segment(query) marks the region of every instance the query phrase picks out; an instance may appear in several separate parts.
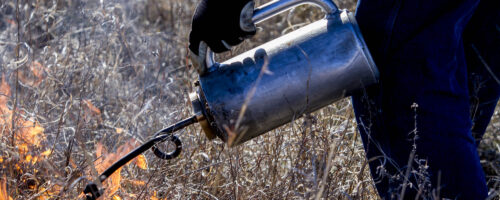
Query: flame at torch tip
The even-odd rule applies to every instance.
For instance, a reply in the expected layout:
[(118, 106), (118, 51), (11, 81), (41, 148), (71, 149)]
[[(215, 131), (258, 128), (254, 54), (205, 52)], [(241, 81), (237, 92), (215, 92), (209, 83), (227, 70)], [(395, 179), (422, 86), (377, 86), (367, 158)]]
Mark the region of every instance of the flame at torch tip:
[[(125, 155), (134, 148), (136, 142), (134, 139), (130, 139), (122, 145), (118, 147), (115, 153), (111, 153), (107, 152), (106, 148), (100, 142), (96, 144), (96, 155), (98, 159), (94, 162), (98, 173), (102, 173), (105, 169), (112, 165), (115, 161), (119, 159)], [(105, 193), (106, 199), (116, 198), (115, 197), (119, 198), (120, 197), (114, 194), (121, 188), (121, 172), (122, 168), (117, 169), (108, 179), (104, 184), (108, 188)], [(146, 159), (142, 154), (132, 161), (140, 168), (143, 169), (147, 169), (147, 163)], [(129, 180), (133, 183), (137, 185), (141, 185), (145, 183), (142, 181)]]
[(140, 155), (136, 158), (135, 163), (138, 167), (145, 170), (146, 168), (147, 170), (147, 162), (145, 156), (141, 154), (142, 155)]

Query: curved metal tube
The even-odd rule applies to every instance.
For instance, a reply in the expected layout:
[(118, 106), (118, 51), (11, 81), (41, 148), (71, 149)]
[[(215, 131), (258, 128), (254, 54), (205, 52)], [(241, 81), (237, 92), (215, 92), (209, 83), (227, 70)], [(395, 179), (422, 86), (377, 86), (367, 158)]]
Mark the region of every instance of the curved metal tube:
[(255, 23), (259, 23), (269, 18), (279, 14), (287, 10), (297, 6), (305, 4), (309, 4), (316, 5), (323, 9), (327, 14), (327, 15), (335, 13), (339, 10), (332, 0), (275, 0), (259, 7), (254, 10), (254, 14), (251, 20)]
[[(114, 163), (102, 173), (99, 177), (98, 181), (103, 182), (109, 177), (117, 170), (128, 163), (133, 159), (147, 150), (151, 148), (156, 156), (162, 159), (171, 159), (176, 157), (179, 155), (182, 148), (180, 140), (175, 136), (171, 134), (190, 125), (197, 122), (196, 116), (192, 116), (166, 128), (161, 130), (155, 133), (154, 137), (146, 142), (140, 146), (136, 148), (120, 159)], [(85, 186), (84, 192), (87, 200), (95, 200), (102, 195), (104, 189), (98, 188), (96, 184), (91, 182)], [(170, 139), (170, 141), (174, 142), (176, 146), (176, 150), (174, 152), (168, 153), (161, 152), (158, 148), (155, 147), (156, 144), (165, 141), (166, 139)]]
[[(338, 12), (338, 8), (332, 0), (274, 0), (255, 9), (253, 14), (252, 21), (256, 24), (297, 6), (305, 4), (310, 4), (315, 5), (321, 8), (325, 11), (328, 16), (337, 12)], [(205, 56), (205, 67), (209, 68), (210, 67), (215, 65), (216, 63), (213, 52), (208, 47), (206, 50), (206, 54), (199, 54)]]

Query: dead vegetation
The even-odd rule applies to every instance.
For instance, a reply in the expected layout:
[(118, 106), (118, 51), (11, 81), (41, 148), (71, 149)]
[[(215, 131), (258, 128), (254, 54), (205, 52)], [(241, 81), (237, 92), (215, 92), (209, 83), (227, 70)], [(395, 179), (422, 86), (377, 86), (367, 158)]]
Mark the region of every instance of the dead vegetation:
[[(0, 1), (0, 71), (1, 75), (0, 94), (0, 199), (77, 199), (88, 180), (93, 180), (109, 165), (158, 130), (190, 115), (192, 110), (187, 98), (197, 74), (189, 64), (187, 46), (190, 21), (197, 0), (127, 0), (96, 1), (21, 0), (17, 1)], [(219, 140), (207, 141), (197, 124), (177, 133), (183, 143), (183, 152), (179, 158), (169, 161), (159, 160), (149, 151), (123, 168), (104, 184), (107, 189), (104, 199), (310, 199), (315, 198), (338, 199), (378, 199), (373, 183), (369, 175), (364, 152), (355, 125), (350, 102), (346, 99), (323, 109), (303, 119), (295, 121), (238, 147), (229, 149)], [(237, 53), (294, 29), (321, 16), (316, 8), (300, 7), (263, 24), (258, 36), (221, 57)], [(497, 111), (480, 149), (492, 194), (500, 189), (500, 119)], [(341, 1), (340, 7), (355, 8), (354, 1)]]

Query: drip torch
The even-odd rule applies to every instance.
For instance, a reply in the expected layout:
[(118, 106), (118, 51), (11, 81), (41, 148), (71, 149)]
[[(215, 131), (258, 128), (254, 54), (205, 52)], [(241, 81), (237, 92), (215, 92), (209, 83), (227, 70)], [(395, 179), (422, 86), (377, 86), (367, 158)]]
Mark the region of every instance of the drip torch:
[[(326, 13), (324, 18), (280, 37), (221, 63), (215, 62), (213, 53), (205, 44), (201, 44), (200, 56), (193, 59), (193, 63), (196, 67), (200, 78), (195, 82), (196, 92), (190, 94), (194, 115), (156, 133), (150, 140), (133, 150), (110, 167), (99, 176), (99, 182), (106, 180), (111, 174), (137, 156), (151, 148), (154, 154), (161, 159), (171, 159), (178, 156), (182, 148), (181, 141), (172, 133), (198, 122), (208, 139), (218, 137), (231, 146), (236, 146), (300, 117), (304, 114), (315, 111), (349, 95), (354, 92), (378, 81), (378, 71), (363, 39), (353, 14), (345, 10), (339, 10), (332, 0), (276, 0), (253, 10), (252, 21), (258, 23), (296, 6), (304, 4), (311, 4), (321, 7)], [(90, 182), (84, 191), (88, 199), (95, 199), (102, 195), (103, 189), (98, 188), (96, 184)], [(165, 153), (159, 150), (155, 144), (167, 141), (174, 143), (176, 148), (173, 152)]]

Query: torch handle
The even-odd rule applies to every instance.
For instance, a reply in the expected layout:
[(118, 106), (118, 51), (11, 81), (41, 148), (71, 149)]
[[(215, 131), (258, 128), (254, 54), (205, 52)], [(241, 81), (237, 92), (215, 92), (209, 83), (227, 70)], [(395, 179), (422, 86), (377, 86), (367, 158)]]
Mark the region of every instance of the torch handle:
[(328, 16), (329, 15), (335, 13), (339, 10), (332, 0), (274, 0), (255, 9), (252, 19), (253, 23), (259, 23), (267, 19), (277, 15), (285, 11), (297, 6), (305, 4), (309, 4), (316, 5), (324, 10)]
[[(252, 19), (253, 23), (259, 23), (290, 9), (296, 7), (300, 5), (307, 4), (315, 5), (323, 9), (327, 16), (331, 15), (338, 12), (338, 8), (332, 0), (275, 0), (254, 9)], [(202, 75), (208, 71), (207, 69), (217, 64), (214, 57), (214, 53), (205, 43), (200, 46), (200, 51), (198, 60), (200, 61), (199, 66), (198, 72)]]

